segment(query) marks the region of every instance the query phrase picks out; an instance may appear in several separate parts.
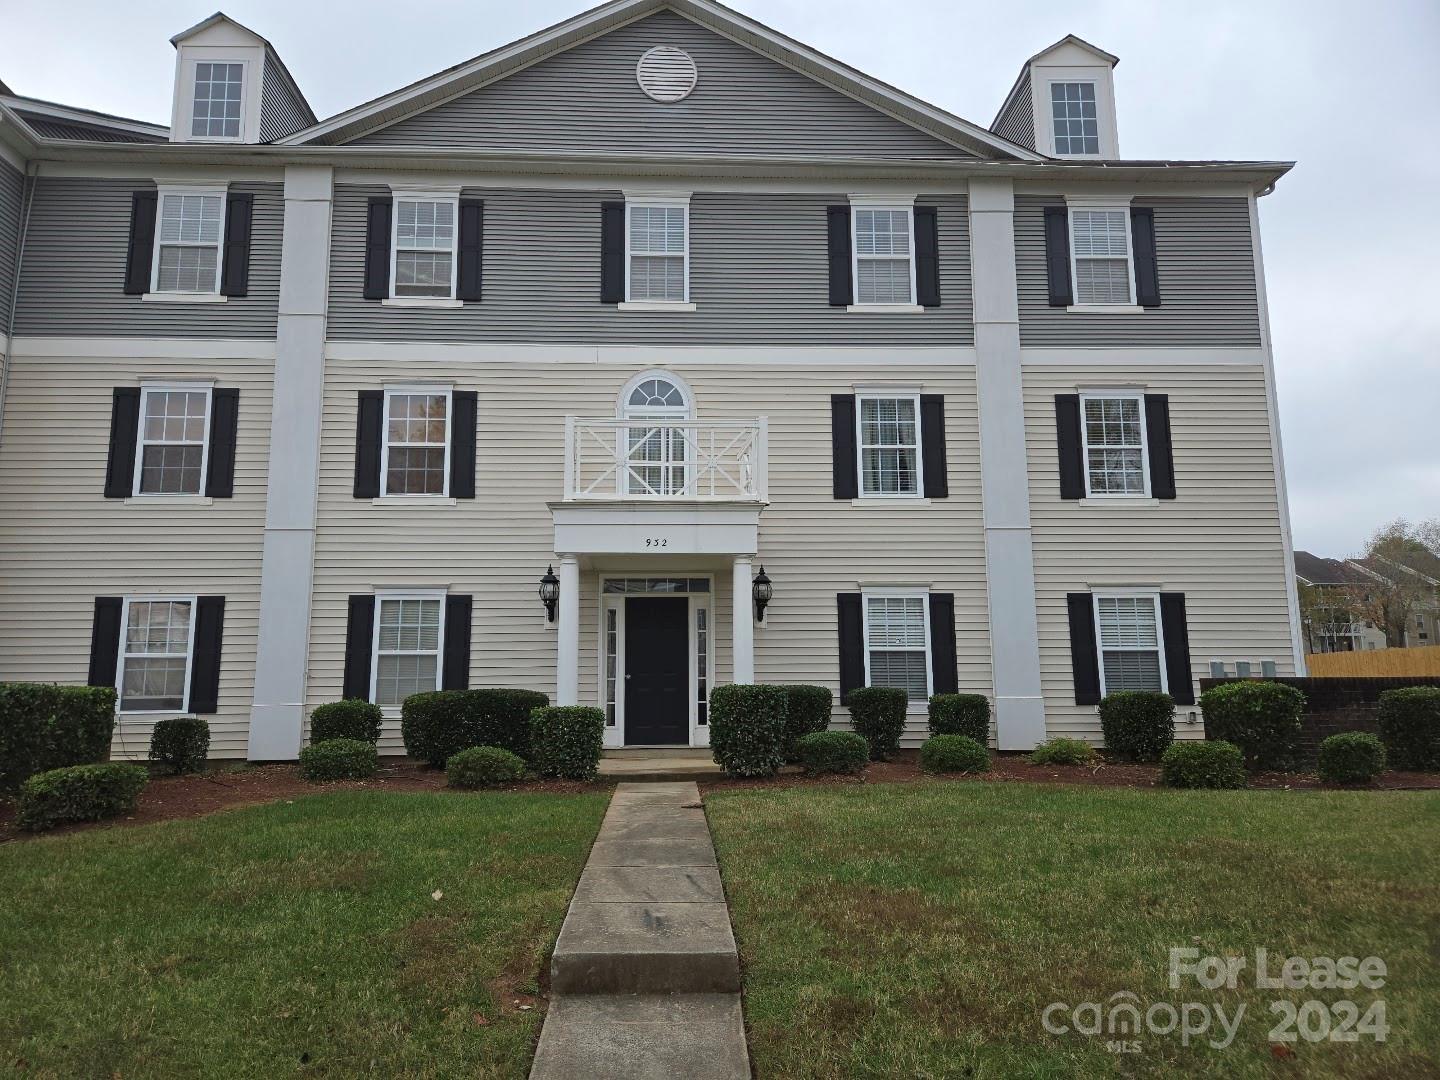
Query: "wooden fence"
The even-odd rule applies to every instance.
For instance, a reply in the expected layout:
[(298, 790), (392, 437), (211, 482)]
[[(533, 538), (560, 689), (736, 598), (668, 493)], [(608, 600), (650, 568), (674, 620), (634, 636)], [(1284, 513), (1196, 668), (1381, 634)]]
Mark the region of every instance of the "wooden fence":
[(1333, 678), (1338, 677), (1378, 677), (1440, 676), (1440, 646), (1414, 647), (1307, 655), (1306, 660), (1311, 677)]

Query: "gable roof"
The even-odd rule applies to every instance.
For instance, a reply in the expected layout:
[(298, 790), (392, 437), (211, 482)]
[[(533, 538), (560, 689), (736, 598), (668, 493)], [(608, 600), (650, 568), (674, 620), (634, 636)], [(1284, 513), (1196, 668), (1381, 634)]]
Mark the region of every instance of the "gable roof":
[(105, 113), (12, 94), (7, 89), (0, 93), (0, 100), (36, 137), (67, 140), (130, 143), (158, 143), (167, 141), (169, 129), (164, 126)]
[(1305, 551), (1297, 550), (1293, 553), (1296, 577), (1305, 584), (1324, 586), (1362, 584), (1371, 580), (1366, 574), (1344, 561), (1321, 557)]
[(522, 68), (650, 14), (667, 9), (796, 71), (953, 145), (984, 157), (1043, 162), (1045, 158), (985, 129), (856, 70), (711, 0), (613, 0), (596, 8), (331, 117), (279, 141), (283, 145), (343, 142), (492, 83)]
[(1119, 61), (1118, 57), (1073, 34), (1068, 35), (1036, 53), (1024, 62), (1024, 67), (1028, 67), (1055, 50), (1068, 44), (1075, 46), (1091, 53), (1105, 61), (1112, 67), (1118, 65)]

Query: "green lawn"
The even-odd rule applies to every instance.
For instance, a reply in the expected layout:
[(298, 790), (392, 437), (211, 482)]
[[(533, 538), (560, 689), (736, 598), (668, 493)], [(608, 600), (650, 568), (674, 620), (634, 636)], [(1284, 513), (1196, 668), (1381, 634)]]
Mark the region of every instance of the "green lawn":
[[(1077, 1075), (1350, 1076), (1440, 1076), (1440, 793), (1152, 792), (1070, 786), (930, 782), (905, 785), (816, 786), (714, 793), (705, 799), (742, 955), (751, 1046), (759, 1077), (1065, 1077)], [(1046, 1034), (1041, 1013), (1051, 1002), (1111, 1004), (1110, 995), (1127, 990), (1139, 996), (1142, 1011), (1155, 1002), (1220, 1004), (1232, 1021), (1239, 1002), (1248, 1006), (1232, 1045), (1222, 1051), (1171, 1035), (1142, 1035), (1139, 1053), (1107, 1051), (1105, 1035)], [(1388, 1041), (1293, 1043), (1294, 1058), (1279, 1061), (1270, 1047), (1271, 1001), (1350, 998), (1363, 1008), (1378, 996), (1387, 1002)], [(1254, 987), (1255, 947), (1277, 955), (1380, 956), (1390, 972), (1383, 990), (1260, 991)], [(1168, 989), (1169, 947), (1194, 945), (1207, 955), (1249, 955), (1236, 990)]]
[(599, 825), (607, 795), (409, 794), (346, 791), (159, 825), (96, 830), (0, 846), (0, 1074), (53, 1077), (451, 1076), (525, 1076), (541, 1017), (513, 1006), (517, 994), (532, 993)]

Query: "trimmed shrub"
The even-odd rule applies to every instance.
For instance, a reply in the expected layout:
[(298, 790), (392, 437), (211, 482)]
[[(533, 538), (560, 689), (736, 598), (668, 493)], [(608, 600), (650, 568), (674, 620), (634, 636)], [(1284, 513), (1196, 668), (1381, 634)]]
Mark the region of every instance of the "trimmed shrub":
[(402, 737), (408, 753), (438, 768), (443, 767), (450, 757), (461, 750), (477, 746), (494, 746), (506, 749), (527, 760), (532, 758), (531, 715), (535, 710), (549, 705), (549, 698), (543, 693), (518, 689), (481, 689), (425, 692), (407, 697), (402, 704)]
[(0, 791), (16, 789), (30, 775), (63, 767), (103, 761), (108, 754), (115, 722), (116, 690), (112, 687), (87, 687), (18, 682), (0, 684)]
[(1151, 762), (1159, 760), (1174, 740), (1174, 700), (1169, 694), (1149, 691), (1117, 691), (1106, 696), (1100, 703), (1098, 709), (1106, 749), (1115, 754), (1134, 761)]
[(531, 735), (534, 765), (541, 776), (585, 781), (594, 780), (602, 752), (605, 715), (599, 708), (580, 706), (548, 706), (535, 709), (531, 721)]
[(1096, 750), (1083, 740), (1063, 737), (1055, 737), (1039, 745), (1029, 756), (1029, 763), (1037, 765), (1063, 765), (1076, 766), (1093, 764), (1099, 756)]
[(369, 742), (351, 739), (332, 739), (311, 745), (301, 750), (299, 756), (299, 768), (303, 778), (311, 782), (323, 782), (366, 779), (374, 776), (378, 766), (378, 758), (375, 746)]
[(1229, 742), (1217, 740), (1176, 742), (1161, 757), (1161, 780), (1166, 786), (1182, 788), (1234, 789), (1246, 787), (1246, 776), (1241, 749)]
[(1207, 738), (1233, 743), (1241, 749), (1246, 769), (1289, 769), (1294, 765), (1306, 702), (1304, 694), (1296, 688), (1277, 682), (1245, 681), (1225, 684), (1206, 690), (1200, 698)]
[(852, 732), (834, 731), (821, 731), (804, 735), (798, 740), (797, 749), (798, 759), (807, 774), (816, 775), (835, 773), (854, 774), (861, 772), (869, 762), (869, 748), (864, 738)]
[(174, 774), (194, 773), (202, 771), (207, 759), (210, 740), (209, 723), (198, 717), (180, 717), (160, 720), (153, 725), (149, 754), (150, 760), (164, 767)]
[(869, 746), (870, 758), (875, 761), (886, 761), (898, 751), (900, 739), (904, 731), (908, 700), (905, 691), (896, 688), (880, 687), (865, 687), (850, 691), (849, 704), (854, 730), (865, 738)]
[(928, 701), (928, 716), (929, 730), (932, 735), (952, 734), (968, 736), (983, 745), (987, 745), (989, 740), (991, 712), (989, 700), (982, 694), (935, 694)]
[(786, 685), (784, 689), (787, 696), (787, 728), (785, 760), (791, 762), (799, 760), (798, 741), (812, 733), (823, 733), (828, 729), (833, 706), (833, 694), (828, 687), (809, 685)]
[(1379, 696), (1379, 726), (1387, 746), (1393, 768), (1415, 770), (1440, 770), (1440, 687), (1410, 687), (1384, 691)]
[(928, 773), (977, 773), (989, 771), (991, 766), (989, 751), (984, 745), (969, 736), (959, 735), (935, 735), (926, 740), (920, 748), (920, 765)]
[(382, 712), (380, 706), (362, 699), (346, 699), (339, 701), (323, 704), (312, 710), (310, 718), (310, 742), (316, 743), (337, 739), (349, 739), (377, 744), (380, 736), (382, 724)]
[(469, 789), (493, 787), (516, 782), (524, 778), (527, 764), (519, 757), (506, 749), (495, 747), (475, 747), (455, 753), (446, 763), (447, 782), (450, 787)]
[(1385, 770), (1387, 757), (1385, 746), (1379, 737), (1371, 733), (1349, 732), (1329, 736), (1320, 743), (1318, 754), (1318, 770), (1320, 778), (1327, 783), (1350, 785), (1370, 784)]
[(730, 776), (769, 776), (774, 774), (784, 762), (788, 727), (788, 692), (785, 686), (769, 685), (730, 684), (717, 687), (710, 695), (709, 732), (713, 758)]
[(41, 831), (63, 823), (99, 820), (129, 813), (134, 809), (139, 794), (149, 781), (148, 772), (143, 766), (123, 763), (108, 763), (64, 767), (39, 773), (31, 777), (21, 786), (18, 807), (18, 823), (23, 829)]

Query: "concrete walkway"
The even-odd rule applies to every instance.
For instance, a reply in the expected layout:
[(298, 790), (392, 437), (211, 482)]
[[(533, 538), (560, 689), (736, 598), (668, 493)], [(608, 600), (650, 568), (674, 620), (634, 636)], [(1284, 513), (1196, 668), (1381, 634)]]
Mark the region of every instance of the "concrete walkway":
[(567, 1080), (599, 1077), (644, 1080), (746, 1080), (750, 1075), (741, 1011), (738, 955), (712, 845), (695, 783), (619, 783), (575, 893), (552, 958), (551, 1000), (530, 1080)]

